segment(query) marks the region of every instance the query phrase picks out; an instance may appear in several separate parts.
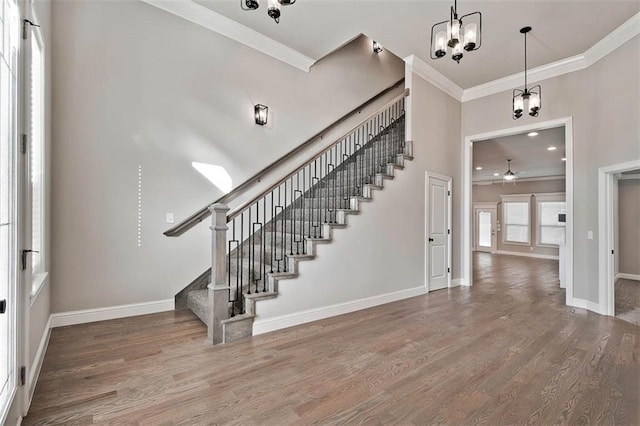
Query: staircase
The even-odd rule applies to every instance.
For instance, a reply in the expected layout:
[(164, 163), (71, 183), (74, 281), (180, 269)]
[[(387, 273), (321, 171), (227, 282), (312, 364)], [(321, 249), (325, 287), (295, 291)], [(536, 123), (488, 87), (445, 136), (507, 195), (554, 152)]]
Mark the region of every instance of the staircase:
[[(295, 170), (270, 188), (231, 212), (226, 205), (218, 204), (209, 207), (213, 217), (213, 267), (197, 279), (200, 285), (187, 289), (186, 305), (208, 326), (209, 340), (213, 343), (229, 342), (252, 335), (252, 327), (256, 312), (256, 304), (263, 300), (278, 297), (278, 281), (299, 277), (297, 263), (314, 260), (316, 244), (331, 243), (333, 230), (347, 227), (348, 216), (360, 214), (360, 203), (372, 201), (375, 191), (383, 189), (385, 180), (394, 178), (396, 171), (404, 168), (405, 161), (412, 159), (412, 145), (405, 140), (404, 94), (338, 141)], [(203, 289), (205, 283), (212, 283)]]

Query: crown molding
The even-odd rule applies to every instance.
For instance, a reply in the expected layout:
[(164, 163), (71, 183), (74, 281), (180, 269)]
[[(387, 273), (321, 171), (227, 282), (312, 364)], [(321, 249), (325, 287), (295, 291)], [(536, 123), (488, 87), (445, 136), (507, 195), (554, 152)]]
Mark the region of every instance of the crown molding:
[[(528, 79), (530, 83), (534, 83), (587, 68), (606, 56), (640, 33), (640, 13), (637, 13), (624, 23), (583, 53), (528, 70)], [(524, 79), (524, 71), (515, 74), (476, 86), (463, 90), (462, 102), (465, 102), (512, 89), (520, 86)]]
[[(528, 70), (527, 74), (529, 83), (534, 83), (565, 74), (581, 70), (587, 67), (587, 63), (584, 54), (580, 54)], [(462, 103), (519, 87), (523, 84), (524, 78), (524, 71), (463, 90)]]
[[(518, 182), (526, 182), (547, 181), (566, 180), (566, 177), (563, 175), (559, 175), (555, 176), (548, 176), (538, 177), (522, 178), (518, 177), (515, 181)], [(483, 185), (502, 184), (504, 179), (491, 179), (489, 180), (479, 180), (471, 182), (474, 185)], [(514, 181), (510, 181), (509, 183), (514, 182)]]
[(429, 65), (415, 55), (411, 55), (403, 59), (408, 66), (409, 66), (411, 71), (415, 73), (425, 80), (457, 100), (462, 102), (463, 93), (463, 89), (455, 83)]
[(587, 64), (587, 66), (591, 66), (615, 50), (634, 37), (640, 34), (640, 11), (593, 46), (587, 50), (584, 54)]
[(173, 1), (167, 0), (140, 0), (143, 2), (194, 23), (247, 46), (303, 71), (308, 72), (316, 60), (305, 55), (263, 34), (224, 16), (190, 0)]

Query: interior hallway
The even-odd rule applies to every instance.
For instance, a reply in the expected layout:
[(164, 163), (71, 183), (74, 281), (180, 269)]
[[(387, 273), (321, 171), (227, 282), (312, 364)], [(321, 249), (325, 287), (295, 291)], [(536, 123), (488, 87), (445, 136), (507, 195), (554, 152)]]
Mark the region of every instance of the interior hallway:
[(564, 290), (559, 289), (555, 261), (479, 253), (475, 255), (476, 285), (472, 288), (454, 288), (213, 348), (204, 343), (205, 326), (188, 310), (54, 329), (29, 416), (24, 421), (24, 425), (64, 423), (196, 424), (227, 423), (239, 424), (342, 423), (368, 422), (398, 424), (523, 424), (588, 423), (625, 425), (640, 424), (640, 327), (620, 320), (564, 306)]

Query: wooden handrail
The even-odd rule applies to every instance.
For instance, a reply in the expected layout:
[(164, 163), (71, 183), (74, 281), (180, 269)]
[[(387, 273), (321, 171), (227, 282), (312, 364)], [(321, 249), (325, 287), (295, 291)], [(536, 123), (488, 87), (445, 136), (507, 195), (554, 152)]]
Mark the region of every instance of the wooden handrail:
[(300, 152), (314, 143), (320, 137), (363, 109), (403, 84), (405, 79), (403, 78), (392, 85), (375, 95), (328, 126), (288, 153), (273, 162), (261, 170), (253, 176), (223, 196), (199, 210), (168, 230), (164, 232), (164, 236), (175, 237), (181, 235), (205, 219), (210, 215), (209, 207), (214, 204), (227, 204), (232, 201), (247, 189), (260, 182), (264, 176)]

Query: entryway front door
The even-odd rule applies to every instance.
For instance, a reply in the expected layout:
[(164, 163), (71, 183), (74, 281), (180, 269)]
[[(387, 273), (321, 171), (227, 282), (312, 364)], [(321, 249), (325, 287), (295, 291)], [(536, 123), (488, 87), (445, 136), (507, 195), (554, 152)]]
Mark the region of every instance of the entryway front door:
[(474, 224), (475, 247), (477, 251), (490, 252), (494, 253), (497, 249), (497, 237), (496, 235), (497, 207), (474, 207)]

